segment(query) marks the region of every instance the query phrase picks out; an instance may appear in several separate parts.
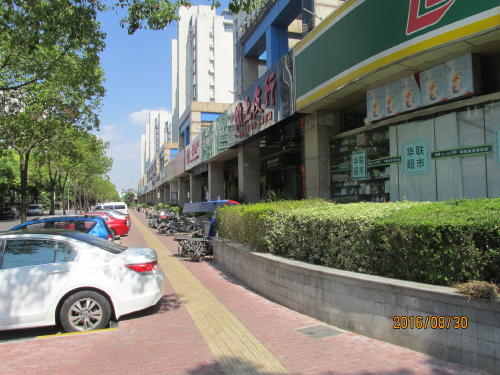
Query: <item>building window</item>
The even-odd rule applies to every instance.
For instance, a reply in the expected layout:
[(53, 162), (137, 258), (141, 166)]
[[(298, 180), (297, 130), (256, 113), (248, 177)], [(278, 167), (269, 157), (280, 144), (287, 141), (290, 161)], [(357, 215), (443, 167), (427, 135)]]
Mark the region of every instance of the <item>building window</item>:
[(232, 32), (233, 30), (233, 26), (232, 24), (228, 24), (224, 23), (224, 31), (227, 32)]

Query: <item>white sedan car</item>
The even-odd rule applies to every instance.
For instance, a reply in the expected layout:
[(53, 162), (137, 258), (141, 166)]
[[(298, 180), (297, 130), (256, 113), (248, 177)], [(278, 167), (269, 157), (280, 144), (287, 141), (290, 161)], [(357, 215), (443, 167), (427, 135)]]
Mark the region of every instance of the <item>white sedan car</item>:
[(117, 320), (123, 315), (155, 305), (163, 295), (163, 287), (164, 275), (158, 265), (156, 252), (149, 248), (127, 248), (81, 232), (55, 231), (40, 231), (34, 232), (10, 232), (0, 233), (0, 330), (4, 330), (56, 325), (60, 324), (65, 331), (72, 332), (105, 328), (112, 317)]

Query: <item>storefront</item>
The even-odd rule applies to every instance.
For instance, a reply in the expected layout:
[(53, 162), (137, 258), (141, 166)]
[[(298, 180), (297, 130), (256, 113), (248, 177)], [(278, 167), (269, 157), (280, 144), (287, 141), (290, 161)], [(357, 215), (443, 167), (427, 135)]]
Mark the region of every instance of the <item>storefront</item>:
[[(500, 196), (500, 33), (497, 1), (467, 2), (442, 1), (446, 6), (434, 6), (414, 0), (377, 2), (373, 0), (352, 0), (330, 16), (295, 48), (297, 110), (305, 114), (309, 125), (311, 144), (306, 143), (306, 165), (312, 166), (306, 186), (321, 180), (326, 147), (322, 147), (328, 137), (330, 162), (329, 177), (307, 196), (313, 196), (327, 184), (331, 199), (341, 202), (362, 201), (376, 202), (410, 200), (423, 201)], [(329, 45), (338, 47), (346, 53), (325, 53)], [(374, 25), (384, 19), (384, 25)], [(390, 23), (385, 16), (391, 13)]]
[(260, 199), (299, 199), (304, 198), (304, 160), (303, 150), (304, 130), (303, 123), (299, 118), (271, 128), (258, 137), (259, 141), (260, 177)]

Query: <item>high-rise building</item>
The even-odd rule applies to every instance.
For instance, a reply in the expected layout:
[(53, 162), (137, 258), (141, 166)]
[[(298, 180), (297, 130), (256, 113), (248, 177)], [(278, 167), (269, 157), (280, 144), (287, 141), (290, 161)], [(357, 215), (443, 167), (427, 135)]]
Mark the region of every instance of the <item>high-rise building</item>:
[(145, 135), (141, 135), (141, 176), (146, 173), (150, 165), (155, 158), (157, 153), (162, 149), (162, 145), (166, 142), (177, 142), (178, 134), (172, 125), (172, 116), (170, 112), (161, 110), (149, 110), (148, 121), (145, 125)]
[[(179, 10), (178, 32), (177, 39), (172, 40), (172, 104), (174, 129), (180, 129), (181, 149), (193, 135), (189, 125), (193, 119), (188, 114), (191, 110), (192, 102), (219, 103), (232, 103), (233, 97), (233, 17), (229, 11), (223, 11), (221, 15), (216, 15), (215, 10), (208, 6), (201, 5), (187, 8), (182, 6)], [(199, 133), (200, 129), (196, 128), (193, 133)], [(212, 112), (208, 108), (206, 112)]]

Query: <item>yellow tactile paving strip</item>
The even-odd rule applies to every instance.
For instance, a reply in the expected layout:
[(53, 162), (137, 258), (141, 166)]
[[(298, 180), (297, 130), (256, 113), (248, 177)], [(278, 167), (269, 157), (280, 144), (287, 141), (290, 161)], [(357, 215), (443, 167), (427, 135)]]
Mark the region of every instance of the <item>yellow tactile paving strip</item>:
[(240, 374), (289, 374), (283, 366), (251, 332), (177, 259), (173, 257), (167, 249), (132, 213), (131, 215), (133, 222), (149, 246), (157, 251), (160, 264), (175, 291), (182, 296), (183, 302), (191, 317), (220, 366), (227, 375)]

